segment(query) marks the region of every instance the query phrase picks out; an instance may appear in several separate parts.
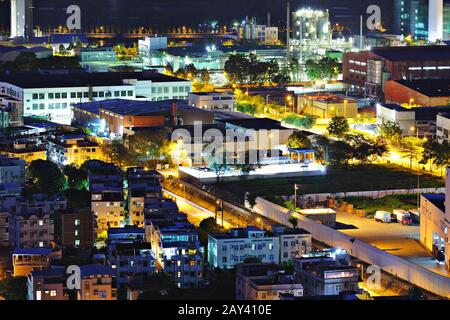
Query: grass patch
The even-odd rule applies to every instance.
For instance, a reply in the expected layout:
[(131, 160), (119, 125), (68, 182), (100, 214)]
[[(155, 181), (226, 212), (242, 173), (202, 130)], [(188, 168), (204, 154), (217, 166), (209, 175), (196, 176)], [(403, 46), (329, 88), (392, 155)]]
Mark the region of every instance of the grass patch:
[[(228, 196), (233, 197), (235, 201), (243, 202), (245, 193), (248, 192), (259, 195), (270, 196), (292, 195), (294, 192), (294, 184), (298, 185), (298, 194), (325, 193), (331, 193), (357, 191), (390, 190), (395, 189), (412, 189), (417, 187), (417, 175), (401, 167), (390, 165), (369, 165), (363, 166), (343, 168), (327, 168), (327, 175), (323, 176), (288, 178), (262, 179), (233, 182), (219, 183), (215, 185), (216, 189), (226, 193)], [(430, 188), (443, 187), (445, 183), (444, 179), (427, 174), (422, 174), (420, 178), (420, 184), (421, 188)]]
[(365, 210), (367, 214), (371, 215), (375, 213), (377, 210), (381, 210), (391, 212), (395, 209), (402, 209), (406, 210), (413, 209), (417, 209), (417, 195), (412, 194), (410, 195), (392, 195), (386, 196), (382, 198), (376, 199), (365, 197), (347, 197), (340, 200), (353, 204), (355, 209), (361, 209)]

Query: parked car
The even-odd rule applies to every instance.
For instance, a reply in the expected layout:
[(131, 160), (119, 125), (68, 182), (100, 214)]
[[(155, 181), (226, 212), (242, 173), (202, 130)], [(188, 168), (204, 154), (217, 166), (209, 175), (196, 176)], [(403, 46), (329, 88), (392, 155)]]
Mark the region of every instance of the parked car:
[(388, 223), (392, 222), (392, 215), (390, 212), (384, 211), (376, 211), (375, 215), (374, 217), (375, 221), (379, 222)]

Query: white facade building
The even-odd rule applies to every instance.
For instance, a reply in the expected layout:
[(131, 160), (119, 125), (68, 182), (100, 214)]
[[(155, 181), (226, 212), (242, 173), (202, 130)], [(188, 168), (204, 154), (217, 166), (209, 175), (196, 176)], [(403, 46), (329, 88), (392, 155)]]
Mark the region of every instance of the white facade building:
[(421, 195), (420, 208), (420, 241), (425, 247), (433, 253), (434, 258), (440, 261), (445, 261), (447, 268), (450, 267), (450, 245), (448, 237), (448, 233), (450, 226), (450, 168), (447, 168), (446, 177), (446, 190), (445, 194), (425, 194)]
[(264, 25), (259, 25), (252, 21), (252, 22), (245, 24), (243, 30), (243, 38), (246, 40), (252, 40), (262, 44), (276, 44), (278, 41), (278, 27), (272, 27)]
[(218, 268), (229, 269), (234, 268), (235, 265), (243, 263), (248, 258), (254, 258), (258, 259), (263, 263), (279, 263), (279, 252), (280, 250), (278, 237), (271, 237), (267, 236), (265, 231), (253, 226), (242, 229), (233, 229), (228, 233), (217, 233), (209, 234), (208, 239), (208, 260), (211, 268)]
[(33, 17), (32, 13), (33, 1), (31, 0), (11, 0), (11, 38), (22, 37), (27, 36), (32, 34), (33, 26)]
[(38, 73), (4, 76), (0, 77), (0, 92), (17, 99), (23, 103), (23, 115), (41, 117), (54, 122), (64, 124), (70, 124), (72, 119), (71, 104), (98, 101), (115, 98), (159, 101), (171, 99), (187, 99), (188, 95), (192, 88), (192, 82), (152, 72), (130, 73), (92, 73), (78, 72), (63, 74), (46, 74)]
[(436, 135), (437, 141), (441, 143), (444, 141), (450, 142), (450, 114), (446, 113), (448, 114), (438, 114), (436, 120)]
[(233, 109), (235, 103), (235, 99), (233, 94), (224, 92), (190, 92), (189, 95), (189, 105), (200, 108), (212, 110), (213, 109)]

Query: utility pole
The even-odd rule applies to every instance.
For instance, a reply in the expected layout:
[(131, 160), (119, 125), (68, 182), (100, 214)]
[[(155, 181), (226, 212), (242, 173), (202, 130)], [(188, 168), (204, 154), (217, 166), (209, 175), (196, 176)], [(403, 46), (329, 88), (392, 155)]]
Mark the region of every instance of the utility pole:
[(359, 46), (361, 52), (363, 49), (363, 15), (360, 15), (360, 35)]
[(287, 59), (289, 62), (290, 54), (289, 50), (290, 46), (290, 4), (291, 3), (287, 2), (286, 22), (286, 46), (287, 51), (286, 53)]

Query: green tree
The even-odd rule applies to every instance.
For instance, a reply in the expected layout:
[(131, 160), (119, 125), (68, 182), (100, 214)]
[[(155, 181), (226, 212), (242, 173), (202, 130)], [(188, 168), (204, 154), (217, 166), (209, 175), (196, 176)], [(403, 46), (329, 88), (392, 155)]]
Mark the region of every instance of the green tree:
[(7, 300), (27, 300), (27, 277), (11, 277), (13, 278), (8, 277), (0, 281), (0, 296), (3, 296)]
[(237, 83), (242, 84), (247, 82), (249, 65), (249, 61), (247, 57), (241, 54), (237, 54), (235, 55), (231, 55), (225, 63), (224, 70), (230, 83), (236, 84)]
[(201, 82), (205, 84), (208, 84), (210, 81), (210, 77), (211, 79), (209, 71), (206, 69), (202, 69), (200, 74)]
[(66, 177), (67, 177), (68, 187), (71, 188), (79, 190), (88, 190), (87, 171), (76, 167), (75, 165), (71, 164), (63, 167), (63, 172)]
[(393, 145), (398, 144), (400, 138), (402, 134), (402, 130), (400, 126), (397, 122), (389, 120), (381, 124), (378, 128), (380, 136), (386, 139), (392, 143)]
[(409, 137), (405, 137), (400, 140), (400, 147), (406, 152), (406, 156), (410, 159), (410, 170), (412, 170), (412, 166), (413, 160), (419, 161), (423, 157), (421, 156), (422, 152), (421, 147), (424, 142), (423, 140), (412, 136), (407, 136)]
[(313, 147), (311, 142), (306, 135), (298, 131), (296, 131), (290, 135), (288, 139), (287, 145), (289, 148), (300, 149), (305, 148), (309, 148)]
[(339, 137), (339, 138), (344, 136), (350, 129), (348, 122), (348, 121), (345, 117), (339, 116), (335, 116), (337, 117), (333, 117), (329, 124), (327, 128), (327, 132), (332, 135)]
[(36, 191), (46, 194), (54, 194), (62, 192), (67, 189), (67, 181), (60, 169), (56, 164), (51, 161), (47, 160), (35, 160), (30, 163), (28, 170), (28, 178), (33, 182), (33, 186)]
[(298, 218), (296, 216), (292, 215), (288, 218), (288, 222), (292, 224), (293, 228), (297, 228), (298, 224)]

